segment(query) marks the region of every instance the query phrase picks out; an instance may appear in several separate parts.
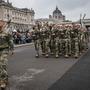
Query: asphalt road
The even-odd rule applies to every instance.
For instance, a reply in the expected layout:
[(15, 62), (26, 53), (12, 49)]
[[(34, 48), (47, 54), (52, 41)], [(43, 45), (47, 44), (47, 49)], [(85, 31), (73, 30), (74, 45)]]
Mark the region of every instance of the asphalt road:
[[(8, 67), (9, 77), (9, 84), (10, 90), (49, 90), (47, 89), (53, 86), (51, 85), (55, 85), (53, 84), (62, 77), (67, 71), (71, 69), (73, 65), (79, 61), (79, 59), (76, 59), (72, 58), (66, 59), (62, 57), (61, 57), (57, 59), (53, 57), (47, 58), (46, 58), (42, 56), (39, 57), (41, 58), (35, 58), (35, 51), (33, 45), (31, 45), (29, 46), (16, 48), (15, 50), (15, 54), (11, 57), (9, 57), (9, 63)], [(61, 89), (53, 89), (56, 90), (63, 90)], [(52, 90), (51, 88), (50, 90)]]
[(59, 79), (50, 87), (49, 88), (48, 90), (90, 90), (90, 48), (89, 50), (78, 62), (74, 65), (72, 65), (74, 66), (70, 69)]

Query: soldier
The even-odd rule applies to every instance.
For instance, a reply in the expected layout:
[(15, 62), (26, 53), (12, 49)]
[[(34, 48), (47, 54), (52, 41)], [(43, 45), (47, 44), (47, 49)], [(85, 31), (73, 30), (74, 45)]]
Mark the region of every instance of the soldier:
[(65, 35), (64, 36), (65, 48), (65, 56), (66, 58), (70, 56), (68, 55), (72, 54), (69, 52), (72, 51), (68, 49), (70, 49), (70, 43), (71, 45), (70, 40), (70, 28), (69, 24), (66, 24), (65, 26), (64, 33)]
[(40, 32), (37, 26), (34, 26), (31, 32), (32, 33), (32, 37), (34, 44), (36, 52), (36, 57), (39, 57), (39, 52), (40, 40)]
[(80, 35), (78, 36), (80, 36), (80, 40), (79, 49), (80, 53), (81, 53), (87, 50), (88, 48), (88, 43), (87, 30), (86, 29), (82, 27), (80, 31)]
[(11, 36), (9, 32), (10, 31), (7, 31), (9, 27), (10, 22), (6, 23), (5, 23), (1, 21), (0, 22), (0, 86), (3, 90), (5, 88), (8, 82), (8, 78), (7, 67), (7, 62), (8, 62), (7, 58), (9, 54), (9, 49), (11, 46)]
[(42, 55), (45, 55), (45, 43), (46, 45), (45, 37), (46, 39), (45, 29), (43, 26), (40, 30), (40, 38), (41, 36), (40, 41), (42, 53)]
[(54, 48), (55, 53), (55, 57), (58, 58), (59, 56), (59, 31), (55, 25), (53, 28), (53, 33), (55, 34), (54, 39), (54, 44), (52, 44), (56, 46), (54, 46), (55, 50)]
[(52, 55), (55, 54), (55, 34), (54, 29), (52, 25), (49, 26), (50, 32), (50, 38), (49, 36), (50, 40), (49, 45), (50, 51), (51, 56)]
[(84, 38), (84, 45), (85, 43), (84, 47), (85, 45), (84, 49), (87, 50), (88, 48), (89, 36), (88, 32), (86, 28), (83, 28)]
[(60, 54), (66, 56), (64, 57), (68, 57), (67, 53), (68, 51), (68, 46), (67, 48), (68, 44), (67, 42), (68, 42), (67, 38), (68, 39), (67, 35), (67, 31), (64, 24), (62, 24), (61, 26), (60, 24), (59, 35), (59, 52)]
[(49, 38), (50, 32), (48, 24), (44, 27), (45, 29), (45, 57), (49, 57), (49, 48), (50, 36)]
[(72, 46), (71, 44), (72, 50), (74, 52), (72, 52), (75, 58), (77, 58), (79, 55), (79, 40), (78, 36), (79, 32), (79, 28), (76, 26), (78, 25), (73, 23), (72, 26), (73, 24), (73, 30), (71, 30), (71, 34)]
[(58, 46), (59, 50), (58, 48), (59, 52), (59, 55), (62, 55), (63, 53), (63, 35), (64, 37), (63, 29), (63, 25), (58, 25), (57, 28), (59, 31), (58, 35), (59, 33), (58, 37), (59, 35), (59, 48)]

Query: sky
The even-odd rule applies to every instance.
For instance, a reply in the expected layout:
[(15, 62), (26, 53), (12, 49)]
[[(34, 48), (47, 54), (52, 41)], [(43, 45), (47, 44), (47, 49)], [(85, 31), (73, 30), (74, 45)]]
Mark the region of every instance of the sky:
[[(10, 0), (8, 1), (12, 2), (12, 5), (19, 8), (26, 8), (30, 9), (32, 8), (35, 12), (35, 19), (42, 18), (48, 18), (49, 15), (52, 15), (52, 13), (56, 8), (57, 5), (60, 11), (61, 11), (63, 15), (65, 15), (67, 20), (69, 20), (76, 21), (80, 19), (80, 14), (82, 14), (82, 18), (85, 13), (86, 15), (85, 19), (86, 18), (90, 18), (90, 9), (89, 11), (90, 5), (90, 0)], [(4, 0), (6, 1), (8, 0), (6, 0)]]

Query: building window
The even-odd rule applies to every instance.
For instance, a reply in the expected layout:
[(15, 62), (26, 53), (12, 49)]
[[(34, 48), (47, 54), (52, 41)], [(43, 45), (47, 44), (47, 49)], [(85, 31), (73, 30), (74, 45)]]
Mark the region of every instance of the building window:
[(7, 18), (7, 14), (6, 15), (5, 13), (4, 18)]
[(16, 11), (15, 14), (16, 15), (17, 15)]
[(26, 22), (26, 19), (25, 20)]
[(55, 16), (55, 19), (57, 19), (57, 16)]
[(11, 18), (14, 19), (14, 17)]
[(59, 15), (59, 20), (61, 18)]
[(17, 19), (17, 17), (14, 18)]
[(14, 15), (14, 12), (12, 10), (12, 15)]

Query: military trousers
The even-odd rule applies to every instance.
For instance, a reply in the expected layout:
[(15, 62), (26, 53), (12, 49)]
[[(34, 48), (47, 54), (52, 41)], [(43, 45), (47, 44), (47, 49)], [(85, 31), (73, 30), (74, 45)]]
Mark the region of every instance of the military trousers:
[(4, 50), (0, 50), (0, 81), (7, 81), (8, 79), (7, 67), (8, 63), (8, 49), (2, 49)]

